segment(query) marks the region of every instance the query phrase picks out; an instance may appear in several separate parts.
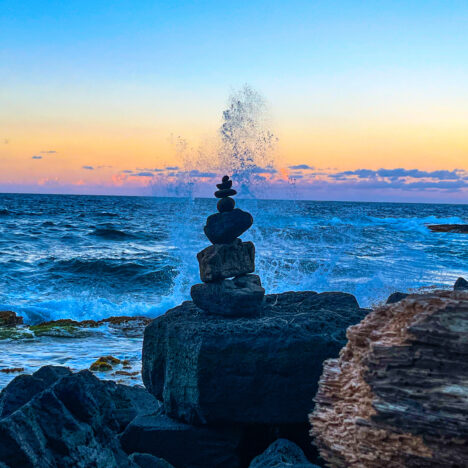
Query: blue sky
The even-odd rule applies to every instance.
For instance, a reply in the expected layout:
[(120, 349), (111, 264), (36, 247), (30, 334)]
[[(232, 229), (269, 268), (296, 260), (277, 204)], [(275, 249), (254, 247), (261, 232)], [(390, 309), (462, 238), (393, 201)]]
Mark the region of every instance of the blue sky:
[[(459, 1), (258, 1), (244, 2), (182, 1), (173, 2), (125, 1), (0, 1), (0, 138), (11, 143), (0, 147), (0, 167), (9, 176), (2, 181), (9, 184), (31, 184), (51, 173), (65, 187), (83, 167), (114, 166), (123, 171), (125, 156), (142, 166), (178, 163), (165, 142), (171, 133), (182, 134), (197, 140), (215, 131), (228, 94), (246, 83), (261, 91), (269, 102), (273, 124), (280, 140), (279, 153), (284, 167), (303, 164), (342, 171), (402, 168), (427, 171), (468, 169), (468, 144), (466, 140), (468, 116), (468, 3)], [(50, 166), (48, 157), (31, 159), (45, 148), (56, 148), (63, 161)], [(86, 184), (100, 184), (89, 175), (80, 175)]]

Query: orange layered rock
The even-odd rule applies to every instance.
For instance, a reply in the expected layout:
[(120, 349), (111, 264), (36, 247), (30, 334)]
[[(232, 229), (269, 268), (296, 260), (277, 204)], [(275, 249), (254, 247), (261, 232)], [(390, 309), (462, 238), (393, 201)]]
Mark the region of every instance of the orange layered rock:
[(326, 361), (315, 400), (315, 411), (310, 415), (311, 433), (322, 457), (330, 467), (402, 468), (411, 467), (455, 467), (468, 466), (468, 291), (439, 291), (429, 294), (408, 296), (403, 301), (376, 309), (357, 325), (349, 328), (347, 333), (348, 343), (341, 351), (339, 358)]

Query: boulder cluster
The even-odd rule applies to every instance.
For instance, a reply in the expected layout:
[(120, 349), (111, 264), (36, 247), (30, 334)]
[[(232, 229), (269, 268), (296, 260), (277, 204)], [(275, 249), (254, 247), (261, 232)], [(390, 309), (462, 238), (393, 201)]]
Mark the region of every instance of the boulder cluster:
[(197, 254), (202, 283), (191, 286), (191, 298), (197, 306), (204, 311), (212, 314), (228, 316), (253, 315), (259, 310), (265, 295), (259, 276), (252, 274), (255, 269), (255, 248), (253, 242), (243, 242), (239, 237), (253, 225), (253, 219), (251, 214), (235, 207), (235, 201), (232, 197), (237, 193), (232, 187), (232, 181), (225, 175), (214, 196), (220, 199), (217, 206), (219, 212), (208, 217), (204, 229), (206, 236), (213, 244)]

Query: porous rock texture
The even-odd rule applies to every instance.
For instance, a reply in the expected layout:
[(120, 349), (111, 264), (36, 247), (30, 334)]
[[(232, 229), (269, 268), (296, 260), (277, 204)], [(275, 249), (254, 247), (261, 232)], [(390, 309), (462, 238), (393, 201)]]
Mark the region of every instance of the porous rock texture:
[(432, 293), (410, 296), (397, 303), (377, 308), (360, 323), (347, 331), (348, 343), (340, 353), (340, 358), (326, 361), (315, 401), (315, 409), (310, 418), (314, 440), (329, 467), (403, 468), (410, 467), (468, 467), (468, 293), (461, 291), (437, 291)]
[[(24, 403), (9, 415), (0, 419), (0, 461), (9, 467), (41, 468), (58, 467), (70, 467), (83, 468), (92, 466), (96, 468), (121, 467), (138, 467), (122, 450), (117, 435), (139, 414), (157, 410), (158, 404), (155, 399), (142, 388), (122, 386), (108, 381), (101, 381), (86, 370), (73, 374), (63, 372), (64, 376), (58, 378), (47, 388), (34, 394), (30, 399), (24, 398)], [(21, 387), (22, 383), (6, 387), (11, 391)], [(48, 371), (57, 375), (57, 368)]]
[(312, 404), (310, 395), (315, 394), (324, 359), (337, 356), (340, 348), (345, 344), (345, 331), (348, 326), (359, 322), (368, 311), (360, 308), (355, 298), (348, 294), (338, 293), (293, 292), (266, 296), (261, 310), (256, 316), (231, 318), (206, 314), (192, 302), (186, 302), (154, 320), (145, 330), (142, 361), (142, 373), (145, 386), (157, 399), (161, 400), (168, 415), (191, 424), (222, 423), (269, 424), (305, 423)]
[(255, 248), (253, 242), (243, 242), (239, 239), (229, 244), (218, 244), (212, 245), (199, 252), (197, 256), (200, 272), (200, 277), (203, 282), (211, 282), (245, 274), (252, 273), (255, 269)]

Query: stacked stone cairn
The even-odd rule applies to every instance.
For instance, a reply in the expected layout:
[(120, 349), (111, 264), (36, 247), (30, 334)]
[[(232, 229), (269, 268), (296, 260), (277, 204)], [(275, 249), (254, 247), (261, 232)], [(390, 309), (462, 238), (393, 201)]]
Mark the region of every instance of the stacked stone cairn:
[(191, 296), (194, 302), (199, 308), (208, 313), (226, 316), (252, 315), (258, 311), (264, 299), (265, 291), (261, 284), (259, 276), (252, 274), (255, 269), (255, 248), (253, 242), (243, 242), (239, 237), (253, 225), (253, 219), (251, 214), (235, 207), (235, 202), (232, 197), (237, 193), (232, 187), (232, 182), (228, 176), (223, 176), (221, 184), (217, 184), (218, 189), (215, 193), (215, 197), (220, 199), (217, 206), (219, 212), (208, 217), (204, 230), (206, 235), (213, 245), (206, 248), (197, 254), (202, 283), (194, 285), (191, 289)]

